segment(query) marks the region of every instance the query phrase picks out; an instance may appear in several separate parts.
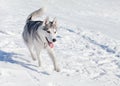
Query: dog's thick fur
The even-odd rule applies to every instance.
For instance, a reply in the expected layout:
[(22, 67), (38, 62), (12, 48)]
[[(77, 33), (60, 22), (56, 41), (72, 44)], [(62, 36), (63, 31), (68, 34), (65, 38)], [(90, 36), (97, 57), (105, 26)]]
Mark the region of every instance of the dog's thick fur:
[(44, 8), (40, 8), (29, 15), (26, 21), (26, 24), (24, 28), (23, 35), (22, 33), (24, 41), (28, 48), (30, 52), (31, 56), (33, 60), (37, 60), (35, 59), (37, 58), (39, 66), (41, 66), (40, 56), (40, 52), (44, 49), (46, 49), (52, 60), (54, 65), (54, 70), (56, 71), (60, 71), (60, 70), (57, 63), (56, 62), (55, 55), (53, 50), (54, 44), (52, 43), (56, 41), (55, 35), (57, 30), (57, 21), (55, 17), (53, 21), (49, 21), (49, 20), (48, 16), (44, 21), (35, 21), (34, 19), (40, 16), (42, 16), (45, 10)]

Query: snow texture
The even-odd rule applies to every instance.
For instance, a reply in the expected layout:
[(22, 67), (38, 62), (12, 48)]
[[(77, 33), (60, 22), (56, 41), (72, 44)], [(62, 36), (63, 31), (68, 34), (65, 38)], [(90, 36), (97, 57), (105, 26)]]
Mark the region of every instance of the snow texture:
[[(120, 31), (119, 26), (120, 28), (120, 0), (0, 0), (0, 86), (58, 86), (120, 86)], [(59, 64), (61, 71), (56, 73), (53, 69), (53, 65), (51, 60), (45, 50), (41, 54), (42, 63), (42, 67), (37, 67), (37, 61), (32, 61), (29, 52), (22, 39), (21, 33), (22, 33), (24, 25), (25, 25), (25, 21), (28, 15), (35, 10), (43, 6), (47, 8), (47, 12), (41, 19), (45, 19), (45, 16), (50, 16), (51, 19), (57, 17), (59, 23), (57, 38), (57, 42), (55, 45), (55, 51), (57, 56), (57, 60)]]

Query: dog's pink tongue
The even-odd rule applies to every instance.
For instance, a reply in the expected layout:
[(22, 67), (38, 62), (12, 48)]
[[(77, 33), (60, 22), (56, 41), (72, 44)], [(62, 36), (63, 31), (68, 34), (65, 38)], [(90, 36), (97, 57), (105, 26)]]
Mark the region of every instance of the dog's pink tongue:
[(54, 46), (55, 45), (51, 42), (50, 41), (49, 45), (52, 49)]

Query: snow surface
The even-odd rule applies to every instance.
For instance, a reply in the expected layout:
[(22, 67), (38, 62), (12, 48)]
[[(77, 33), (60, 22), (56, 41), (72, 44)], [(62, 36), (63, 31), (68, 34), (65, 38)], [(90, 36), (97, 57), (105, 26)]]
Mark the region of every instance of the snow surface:
[[(0, 86), (58, 86), (120, 86), (120, 40), (119, 42), (120, 36), (119, 37), (120, 28), (119, 30), (120, 24), (120, 0), (58, 0), (4, 0), (0, 0), (0, 56)], [(57, 42), (55, 46), (55, 50), (57, 57), (61, 70), (61, 72), (57, 72), (53, 71), (53, 66), (51, 60), (45, 51), (41, 52), (42, 67), (38, 68), (37, 66), (37, 62), (32, 60), (26, 47), (22, 39), (21, 35), (25, 22), (26, 17), (33, 11), (43, 6), (49, 8), (45, 16), (50, 16), (51, 18), (58, 17), (59, 25), (57, 38)]]

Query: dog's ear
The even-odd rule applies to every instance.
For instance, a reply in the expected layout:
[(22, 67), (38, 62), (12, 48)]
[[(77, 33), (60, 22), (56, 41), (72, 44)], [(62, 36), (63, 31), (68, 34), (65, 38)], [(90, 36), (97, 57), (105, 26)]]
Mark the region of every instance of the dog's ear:
[(46, 17), (46, 18), (43, 23), (45, 25), (49, 24), (49, 17)]
[(57, 21), (56, 16), (53, 20), (53, 25), (57, 26)]

